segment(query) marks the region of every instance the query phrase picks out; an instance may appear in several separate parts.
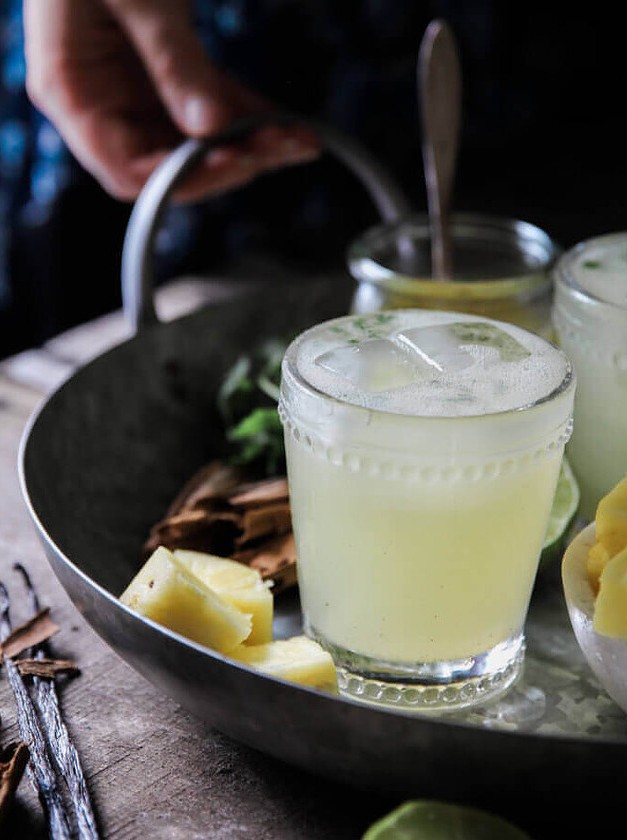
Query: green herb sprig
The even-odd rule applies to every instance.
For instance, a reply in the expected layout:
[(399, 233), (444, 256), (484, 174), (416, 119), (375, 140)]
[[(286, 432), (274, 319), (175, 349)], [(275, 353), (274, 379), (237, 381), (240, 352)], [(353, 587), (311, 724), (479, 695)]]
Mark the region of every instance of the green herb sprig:
[(225, 426), (225, 436), (231, 447), (229, 462), (248, 468), (251, 472), (264, 476), (278, 475), (285, 471), (285, 457), (282, 426), (277, 411), (282, 359), (288, 342), (278, 339), (272, 339), (263, 343), (250, 354), (240, 356), (226, 374), (217, 396), (217, 406)]

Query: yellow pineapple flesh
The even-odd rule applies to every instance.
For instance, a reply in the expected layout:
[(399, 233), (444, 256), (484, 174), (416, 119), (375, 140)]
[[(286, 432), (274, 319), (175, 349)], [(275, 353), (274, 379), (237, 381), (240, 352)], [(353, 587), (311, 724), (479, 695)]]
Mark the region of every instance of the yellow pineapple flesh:
[(590, 547), (587, 558), (587, 572), (590, 583), (595, 594), (598, 592), (600, 584), (600, 578), (604, 568), (610, 559), (610, 555), (608, 550), (601, 542), (596, 542)]
[(230, 655), (236, 660), (268, 675), (326, 691), (337, 693), (337, 675), (332, 657), (315, 641), (305, 636), (295, 636), (284, 640), (277, 640), (261, 645), (237, 647)]
[(603, 569), (600, 579), (599, 591), (596, 597), (593, 619), (593, 626), (596, 631), (607, 636), (622, 638), (627, 638), (627, 547), (610, 559)]
[(258, 570), (236, 561), (197, 551), (176, 549), (173, 554), (188, 570), (222, 598), (243, 613), (251, 615), (253, 629), (244, 644), (251, 645), (263, 644), (272, 640), (273, 609), (274, 603), (269, 583), (264, 582)]
[(595, 596), (593, 623), (594, 628), (597, 632), (607, 636), (627, 638), (627, 475), (598, 504), (595, 519), (595, 542), (588, 551), (586, 566), (587, 576)]
[(177, 557), (165, 547), (159, 547), (153, 553), (120, 596), (122, 603), (142, 615), (198, 643), (222, 653), (229, 653), (249, 637), (252, 629), (251, 616), (243, 613), (193, 575)]
[(597, 541), (607, 549), (610, 558), (627, 546), (627, 476), (622, 480), (598, 503), (595, 519)]
[(272, 592), (257, 570), (235, 561), (200, 552), (158, 547), (119, 597), (121, 601), (135, 611), (197, 642), (224, 654), (264, 674), (321, 690), (337, 693), (337, 674), (332, 657), (315, 641), (303, 635), (272, 641), (273, 599)]

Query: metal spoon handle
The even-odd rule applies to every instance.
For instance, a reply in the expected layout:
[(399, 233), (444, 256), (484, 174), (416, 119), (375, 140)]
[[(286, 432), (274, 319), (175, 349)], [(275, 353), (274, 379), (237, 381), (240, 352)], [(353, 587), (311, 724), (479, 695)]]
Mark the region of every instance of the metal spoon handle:
[(449, 26), (443, 20), (434, 20), (428, 26), (420, 46), (418, 62), (419, 101), (422, 121), (422, 147), (431, 231), (432, 255), (432, 272), (435, 279), (451, 278), (453, 272), (452, 245), (450, 231), (450, 211), (457, 158), (461, 117), (461, 70), (454, 36)]

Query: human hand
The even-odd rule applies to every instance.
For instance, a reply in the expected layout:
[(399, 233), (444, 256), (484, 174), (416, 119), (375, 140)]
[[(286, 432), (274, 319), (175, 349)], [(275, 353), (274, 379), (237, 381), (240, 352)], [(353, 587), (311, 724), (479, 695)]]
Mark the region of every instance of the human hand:
[[(79, 162), (116, 198), (127, 200), (135, 199), (152, 170), (184, 137), (207, 137), (227, 127), (236, 117), (273, 110), (273, 105), (211, 64), (192, 26), (187, 0), (24, 0), (24, 22), (28, 93), (35, 106), (52, 121)], [(177, 199), (192, 200), (242, 185), (263, 171), (312, 159), (319, 153), (319, 142), (312, 132), (302, 127), (265, 126), (235, 146), (216, 149), (188, 177), (177, 192)]]

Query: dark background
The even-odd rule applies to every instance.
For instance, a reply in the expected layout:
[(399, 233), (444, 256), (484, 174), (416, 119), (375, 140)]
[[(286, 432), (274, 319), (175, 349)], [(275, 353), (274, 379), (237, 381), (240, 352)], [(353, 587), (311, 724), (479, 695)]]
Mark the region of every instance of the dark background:
[[(627, 228), (625, 148), (626, 144), (624, 32), (620, 14), (601, 5), (579, 11), (546, 3), (514, 4), (491, 2), (442, 3), (390, 2), (293, 2), (277, 0), (268, 4), (250, 2), (199, 4), (207, 48), (218, 62), (289, 110), (324, 118), (354, 136), (388, 166), (419, 212), (426, 210), (416, 86), (416, 63), (420, 41), (431, 18), (447, 18), (457, 37), (463, 73), (463, 119), (454, 209), (515, 217), (541, 226), (565, 248), (593, 235)], [(325, 156), (318, 162), (265, 176), (252, 185), (222, 197), (170, 210), (156, 256), (158, 282), (185, 273), (228, 273), (245, 264), (249, 277), (273, 260), (286, 272), (286, 283), (304, 273), (343, 269), (347, 243), (378, 217), (360, 185), (336, 162)], [(120, 305), (119, 274), (121, 248), (130, 206), (111, 199), (78, 166), (76, 179), (43, 213), (22, 213), (12, 234), (11, 274), (14, 293), (11, 310), (0, 314), (0, 356), (36, 344), (64, 329)]]

